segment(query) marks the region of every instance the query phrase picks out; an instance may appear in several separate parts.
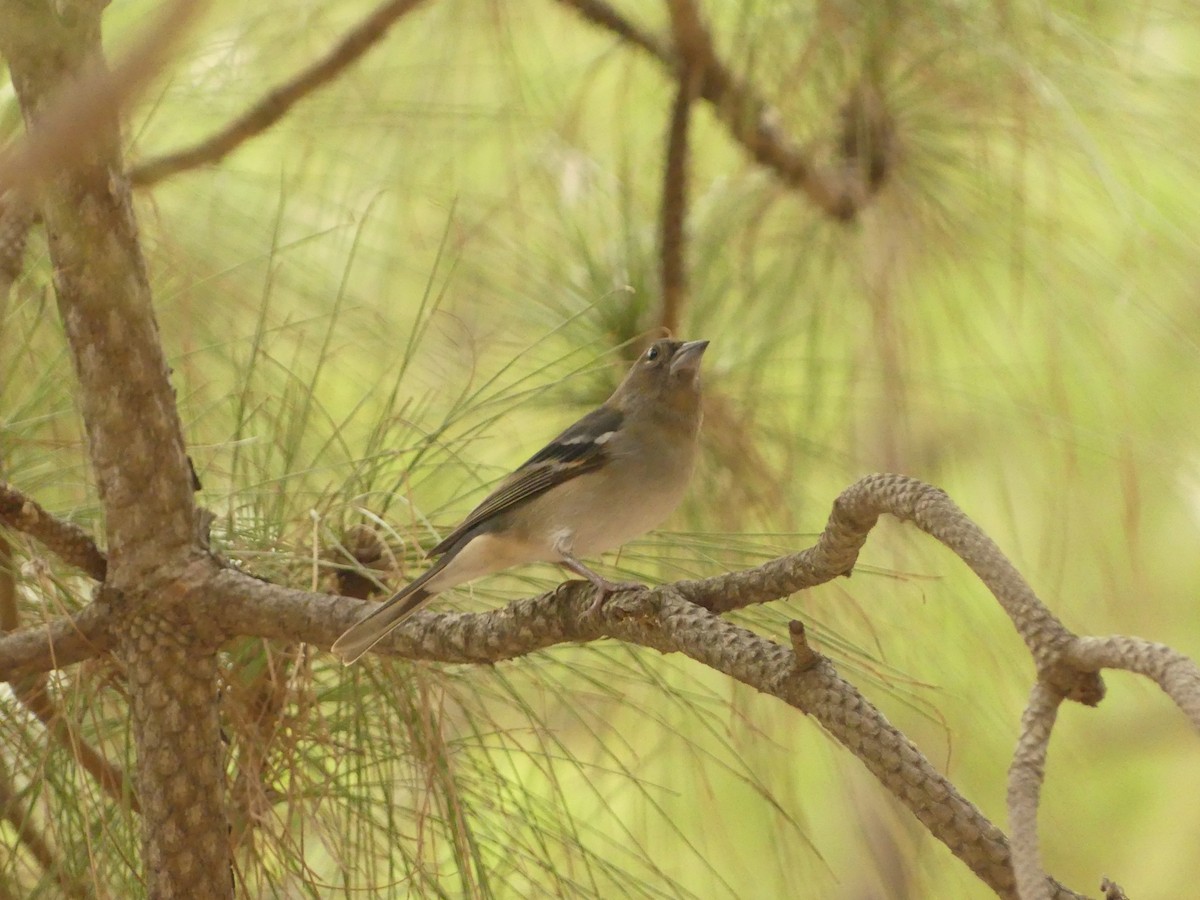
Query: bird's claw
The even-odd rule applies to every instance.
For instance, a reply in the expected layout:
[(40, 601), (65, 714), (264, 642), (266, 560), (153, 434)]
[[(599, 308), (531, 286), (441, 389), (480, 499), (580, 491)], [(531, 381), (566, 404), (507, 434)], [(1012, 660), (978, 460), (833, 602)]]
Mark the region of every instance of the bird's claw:
[(606, 601), (612, 594), (632, 590), (640, 590), (645, 586), (640, 583), (631, 581), (621, 582), (613, 582), (605, 581), (601, 583), (595, 583), (595, 598), (585, 613), (586, 616), (593, 616), (600, 612)]

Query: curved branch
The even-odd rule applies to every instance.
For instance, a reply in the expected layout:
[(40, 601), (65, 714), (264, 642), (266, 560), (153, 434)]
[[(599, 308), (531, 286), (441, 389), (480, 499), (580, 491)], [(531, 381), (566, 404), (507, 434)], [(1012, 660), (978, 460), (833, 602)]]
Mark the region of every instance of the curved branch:
[[(706, 28), (691, 3), (672, 0), (672, 6), (688, 16), (694, 41), (691, 46), (701, 51), (703, 66), (697, 95), (707, 101), (730, 135), (760, 164), (772, 170), (784, 184), (803, 193), (811, 202), (829, 216), (842, 221), (852, 220), (878, 187), (880, 183), (862, 183), (857, 171), (826, 170), (818, 167), (807, 152), (783, 131), (778, 112), (756, 93), (752, 86), (734, 74), (716, 55)], [(559, 0), (563, 5), (574, 10), (587, 20), (612, 32), (652, 56), (673, 73), (680, 67), (674, 52), (627, 20), (604, 0)]]
[(386, 0), (361, 22), (348, 32), (326, 56), (271, 91), (248, 110), (221, 130), (192, 147), (150, 160), (130, 170), (129, 177), (135, 187), (146, 187), (182, 171), (218, 162), (246, 141), (260, 134), (283, 118), (299, 101), (336, 77), (381, 40), (393, 24), (420, 4), (423, 0)]
[(0, 523), (31, 536), (64, 561), (80, 569), (98, 581), (103, 581), (107, 573), (107, 558), (88, 533), (73, 523), (56, 518), (28, 496), (4, 482), (0, 482)]
[[(936, 770), (855, 688), (838, 677), (829, 661), (812, 652), (799, 661), (794, 651), (732, 624), (685, 599), (673, 586), (625, 593), (612, 597), (597, 615), (588, 615), (594, 589), (585, 582), (566, 582), (557, 590), (484, 613), (417, 613), (374, 648), (376, 652), (413, 659), (470, 663), (495, 663), (563, 643), (615, 638), (667, 653), (678, 652), (783, 701), (809, 715), (862, 760), (881, 782), (972, 870), (1002, 896), (1016, 897), (1006, 838)], [(373, 604), (283, 588), (256, 580), (232, 569), (218, 573), (208, 586), (210, 608), (230, 633), (299, 638), (326, 648)], [(1049, 881), (1054, 897), (1079, 896)]]
[(883, 513), (911, 523), (946, 545), (970, 567), (1004, 608), (1032, 655), (1040, 673), (1058, 685), (1068, 697), (1093, 705), (1104, 695), (1096, 674), (1063, 665), (1063, 654), (1077, 639), (1042, 602), (996, 544), (941, 490), (907, 475), (879, 474), (866, 476), (842, 492), (835, 501), (827, 524), (814, 547), (746, 571), (699, 581), (682, 582), (675, 586), (688, 599), (715, 611), (725, 611), (775, 599), (850, 573), (869, 532)]
[(1046, 900), (1050, 895), (1045, 889), (1045, 877), (1042, 870), (1037, 829), (1037, 815), (1049, 741), (1058, 709), (1064, 696), (1040, 681), (1034, 686), (1021, 723), (1021, 732), (1008, 775), (1007, 805), (1012, 836), (1013, 865), (1019, 896), (1024, 900)]
[(1083, 669), (1109, 668), (1126, 670), (1149, 678), (1157, 683), (1185, 714), (1196, 729), (1200, 731), (1200, 668), (1190, 658), (1165, 645), (1130, 636), (1082, 637), (1070, 647), (1069, 656), (1073, 663)]

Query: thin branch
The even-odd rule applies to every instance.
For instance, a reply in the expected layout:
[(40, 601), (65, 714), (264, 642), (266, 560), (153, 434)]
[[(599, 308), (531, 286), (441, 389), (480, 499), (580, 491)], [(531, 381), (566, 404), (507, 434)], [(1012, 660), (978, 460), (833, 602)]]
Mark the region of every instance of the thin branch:
[(133, 812), (140, 814), (140, 806), (136, 795), (127, 783), (124, 772), (104, 758), (102, 754), (81, 737), (75, 724), (63, 715), (48, 693), (48, 682), (43, 674), (11, 683), (14, 694), (23, 706), (27, 709), (42, 723), (57, 742), (71, 753), (77, 764), (93, 778), (109, 798), (120, 805), (128, 800)]
[(26, 243), (30, 226), (34, 218), (34, 213), (31, 207), (11, 194), (0, 194), (0, 323), (4, 320), (6, 304), (13, 283), (19, 276), (23, 268)]
[(688, 163), (691, 110), (703, 76), (705, 62), (686, 50), (692, 40), (686, 18), (675, 15), (676, 1), (671, 6), (680, 63), (677, 74), (677, 89), (672, 106), (668, 132), (661, 207), (660, 236), (660, 270), (662, 294), (662, 311), (659, 324), (667, 334), (678, 334), (682, 310), (687, 302), (686, 243), (685, 231), (688, 207), (689, 169)]
[(107, 605), (92, 603), (72, 617), (55, 619), (46, 626), (31, 626), (0, 637), (0, 681), (10, 681), (34, 674), (67, 667), (94, 657), (112, 648), (114, 642), (110, 629), (111, 615)]
[[(50, 695), (48, 680), (44, 674), (40, 673), (9, 682), (13, 694), (18, 702), (41, 722), (55, 739), (70, 752), (80, 767), (89, 774), (114, 801), (121, 803), (129, 796), (133, 812), (139, 812), (136, 796), (127, 793), (124, 773), (81, 737), (75, 723), (62, 714)], [(19, 626), (19, 613), (17, 603), (15, 572), (10, 546), (0, 533), (0, 633), (15, 631)], [(48, 593), (51, 587), (45, 578), (44, 592)]]
[(45, 836), (33, 825), (29, 808), (20, 804), (20, 796), (13, 783), (2, 756), (0, 756), (0, 818), (8, 822), (16, 837), (17, 843), (26, 849), (43, 871), (55, 876), (66, 895), (73, 898), (90, 896), (83, 885), (72, 881), (65, 871)]
[(1200, 731), (1200, 669), (1191, 659), (1168, 646), (1130, 636), (1112, 636), (1108, 637), (1082, 637), (1068, 650), (1071, 661), (1080, 668), (1094, 670), (1109, 668), (1126, 670), (1150, 678), (1171, 698), (1190, 720), (1194, 728)]
[[(804, 194), (814, 205), (833, 218), (843, 221), (853, 219), (879, 184), (863, 184), (854, 171), (825, 170), (817, 167), (809, 153), (784, 132), (778, 111), (760, 97), (752, 86), (734, 74), (716, 55), (706, 30), (693, 10), (693, 18), (699, 24), (708, 61), (698, 88), (699, 96), (710, 104), (730, 135), (760, 164), (772, 170), (784, 184)], [(558, 0), (563, 5), (574, 10), (587, 20), (612, 32), (655, 58), (673, 74), (679, 65), (674, 52), (630, 22), (603, 0)]]
[(1037, 815), (1050, 736), (1063, 695), (1039, 680), (1034, 687), (1022, 719), (1020, 736), (1009, 771), (1007, 803), (1012, 840), (1013, 863), (1019, 895), (1024, 900), (1046, 900), (1050, 896), (1045, 887), (1045, 877), (1042, 870), (1037, 828)]
[(865, 477), (841, 493), (835, 501), (827, 525), (814, 547), (753, 569), (700, 581), (681, 582), (675, 587), (690, 600), (718, 613), (786, 596), (850, 573), (869, 532), (883, 513), (912, 523), (954, 551), (975, 573), (1001, 604), (1029, 649), (1040, 672), (1058, 683), (1068, 697), (1095, 705), (1104, 693), (1094, 674), (1063, 666), (1063, 654), (1076, 637), (1054, 616), (998, 547), (943, 491), (908, 476), (881, 474)]
[(128, 176), (135, 187), (146, 187), (185, 170), (216, 163), (247, 141), (259, 135), (279, 121), (301, 100), (336, 77), (354, 63), (381, 40), (398, 20), (418, 6), (424, 0), (387, 0), (345, 35), (326, 56), (272, 90), (248, 110), (221, 130), (193, 146), (149, 161), (132, 169)]
[(31, 498), (5, 482), (0, 482), (0, 523), (31, 536), (64, 561), (80, 569), (98, 581), (104, 581), (107, 573), (107, 558), (88, 533), (75, 524), (56, 518)]
[(590, 22), (612, 32), (627, 42), (633, 44), (664, 62), (670, 58), (672, 52), (659, 42), (657, 38), (638, 27), (622, 16), (620, 12), (602, 0), (559, 0), (562, 4), (573, 9)]

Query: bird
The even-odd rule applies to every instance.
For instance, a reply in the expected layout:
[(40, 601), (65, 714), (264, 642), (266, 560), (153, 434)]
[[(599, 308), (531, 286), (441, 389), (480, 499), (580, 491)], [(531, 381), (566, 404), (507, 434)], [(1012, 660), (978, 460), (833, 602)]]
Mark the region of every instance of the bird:
[(595, 585), (595, 599), (587, 613), (598, 611), (611, 593), (643, 587), (635, 582), (611, 582), (584, 564), (581, 560), (611, 550), (661, 525), (683, 499), (696, 460), (702, 416), (700, 366), (709, 341), (661, 339), (650, 344), (639, 356), (612, 395), (600, 406), (572, 424), (503, 480), (457, 527), (426, 554), (437, 562), (344, 632), (330, 650), (349, 666), (434, 595), (469, 581), (516, 566), (539, 562), (557, 563)]

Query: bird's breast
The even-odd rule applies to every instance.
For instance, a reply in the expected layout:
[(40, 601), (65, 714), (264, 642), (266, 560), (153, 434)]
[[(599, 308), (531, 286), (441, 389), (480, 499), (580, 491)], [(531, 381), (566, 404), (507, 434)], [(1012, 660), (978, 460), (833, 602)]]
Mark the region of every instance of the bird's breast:
[(581, 475), (531, 501), (522, 518), (535, 526), (537, 542), (547, 548), (546, 561), (556, 561), (560, 557), (555, 547), (561, 547), (576, 557), (588, 557), (614, 549), (660, 526), (678, 506), (685, 493), (693, 464), (692, 453), (651, 459), (617, 458), (609, 461), (601, 470)]

